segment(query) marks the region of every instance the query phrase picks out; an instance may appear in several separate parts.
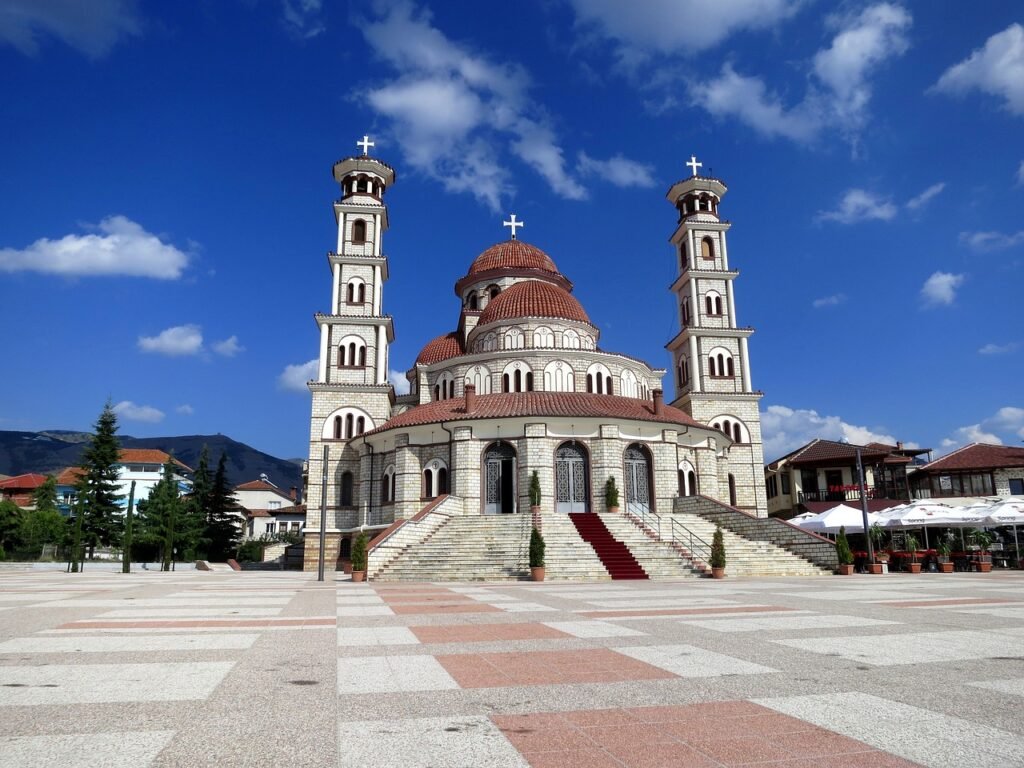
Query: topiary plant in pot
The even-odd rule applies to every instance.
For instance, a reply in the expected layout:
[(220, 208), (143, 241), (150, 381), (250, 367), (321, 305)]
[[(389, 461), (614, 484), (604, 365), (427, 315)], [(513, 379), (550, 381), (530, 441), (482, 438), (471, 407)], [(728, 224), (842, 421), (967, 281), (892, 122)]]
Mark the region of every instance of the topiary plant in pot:
[(609, 476), (605, 485), (605, 498), (607, 511), (613, 513), (619, 512), (619, 491), (616, 484), (614, 476)]
[(838, 562), (838, 573), (841, 575), (852, 575), (854, 558), (846, 536), (845, 527), (841, 526), (835, 545)]
[(543, 581), (545, 576), (545, 542), (539, 530), (535, 526), (531, 532), (529, 548), (529, 562), (531, 574), (531, 580), (536, 581)]
[(717, 526), (712, 541), (710, 560), (710, 564), (712, 571), (712, 577), (716, 579), (724, 578), (725, 574), (726, 558), (723, 533), (721, 527)]
[(361, 582), (365, 580), (367, 565), (367, 549), (368, 539), (366, 533), (362, 532), (356, 537), (351, 550), (352, 576), (352, 582)]
[(529, 490), (530, 507), (531, 513), (535, 515), (540, 512), (540, 507), (542, 498), (541, 487), (538, 471), (534, 470), (531, 476)]

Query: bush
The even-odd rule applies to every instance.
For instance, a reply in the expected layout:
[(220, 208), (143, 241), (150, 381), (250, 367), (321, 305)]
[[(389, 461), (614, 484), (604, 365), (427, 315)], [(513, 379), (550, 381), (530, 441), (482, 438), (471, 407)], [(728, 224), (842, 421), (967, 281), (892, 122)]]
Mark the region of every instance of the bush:
[(852, 564), (854, 560), (853, 555), (848, 542), (845, 531), (844, 525), (840, 530), (836, 540), (836, 552), (839, 564), (844, 565), (848, 565)]
[(6, 560), (6, 553), (2, 544), (0, 544), (0, 561), (2, 561)]
[(606, 507), (610, 508), (619, 506), (619, 491), (616, 485), (614, 476), (609, 476), (605, 485), (605, 495)]
[(366, 533), (360, 533), (354, 541), (351, 552), (352, 571), (361, 571), (365, 572), (367, 568), (367, 549), (368, 539)]
[(723, 534), (721, 527), (716, 527), (712, 543), (710, 564), (712, 568), (725, 568), (726, 564), (726, 557)]
[(545, 564), (545, 543), (543, 537), (535, 526), (531, 533), (529, 548), (529, 564), (531, 568), (538, 567), (543, 567)]
[(530, 506), (540, 506), (541, 502), (541, 487), (539, 477), (537, 470), (532, 471), (529, 489)]
[(262, 562), (263, 556), (263, 552), (266, 542), (258, 539), (250, 539), (243, 542), (238, 548), (236, 557), (239, 562)]

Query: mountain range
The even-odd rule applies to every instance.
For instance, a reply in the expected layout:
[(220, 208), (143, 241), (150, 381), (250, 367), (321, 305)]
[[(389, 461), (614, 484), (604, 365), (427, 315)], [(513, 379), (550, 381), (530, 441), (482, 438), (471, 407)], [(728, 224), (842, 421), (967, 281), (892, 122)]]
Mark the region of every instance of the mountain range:
[[(197, 465), (203, 445), (209, 446), (210, 473), (215, 471), (221, 452), (226, 452), (228, 481), (233, 485), (257, 479), (264, 473), (274, 485), (286, 491), (293, 485), (301, 490), (301, 460), (281, 459), (220, 434), (138, 438), (118, 434), (121, 448), (156, 448), (172, 454), (181, 462), (194, 469)], [(48, 430), (39, 432), (0, 431), (0, 474), (12, 476), (27, 473), (54, 474), (67, 467), (76, 466), (91, 436), (87, 433), (58, 430)]]

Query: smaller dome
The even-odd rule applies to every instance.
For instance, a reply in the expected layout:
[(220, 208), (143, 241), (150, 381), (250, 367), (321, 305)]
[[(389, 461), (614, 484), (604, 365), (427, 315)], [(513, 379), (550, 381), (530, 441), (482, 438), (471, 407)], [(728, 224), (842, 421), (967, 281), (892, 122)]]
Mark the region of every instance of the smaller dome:
[(538, 318), (555, 318), (576, 321), (591, 324), (589, 318), (580, 303), (564, 289), (555, 285), (537, 280), (526, 280), (511, 286), (489, 302), (480, 317), (479, 326), (506, 319), (533, 317)]
[(537, 269), (552, 274), (559, 274), (557, 268), (551, 258), (539, 248), (518, 240), (510, 240), (493, 245), (480, 254), (474, 261), (468, 271), (468, 275), (495, 270)]
[(433, 339), (424, 346), (416, 359), (416, 364), (431, 364), (445, 360), (461, 355), (463, 351), (457, 332), (452, 332)]

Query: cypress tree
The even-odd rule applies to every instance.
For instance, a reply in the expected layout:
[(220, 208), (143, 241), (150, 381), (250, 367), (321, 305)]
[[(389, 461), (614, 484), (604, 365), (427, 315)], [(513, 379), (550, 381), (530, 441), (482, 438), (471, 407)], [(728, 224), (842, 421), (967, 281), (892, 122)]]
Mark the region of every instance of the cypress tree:
[(170, 571), (175, 546), (179, 543), (177, 529), (181, 523), (182, 507), (176, 475), (176, 466), (172, 459), (168, 459), (163, 468), (162, 478), (152, 490), (148, 499), (139, 502), (136, 535), (139, 540), (154, 543), (160, 547), (162, 571)]
[(197, 467), (194, 473), (192, 490), (188, 498), (186, 511), (187, 525), (191, 535), (189, 544), (193, 551), (190, 553), (196, 555), (200, 553), (210, 559), (207, 551), (210, 542), (206, 535), (206, 530), (212, 491), (212, 481), (209, 468), (209, 448), (205, 443), (202, 448)]
[(238, 544), (239, 532), (231, 512), (237, 505), (226, 475), (226, 453), (222, 451), (210, 491), (204, 537), (208, 542), (208, 557), (216, 561), (224, 560), (234, 555)]
[(117, 492), (118, 486), (119, 445), (116, 433), (118, 428), (116, 416), (108, 400), (97, 421), (91, 441), (82, 456), (83, 474), (76, 487), (82, 510), (82, 543), (89, 546), (91, 552), (96, 545), (115, 546), (119, 537), (121, 519), (120, 496)]

